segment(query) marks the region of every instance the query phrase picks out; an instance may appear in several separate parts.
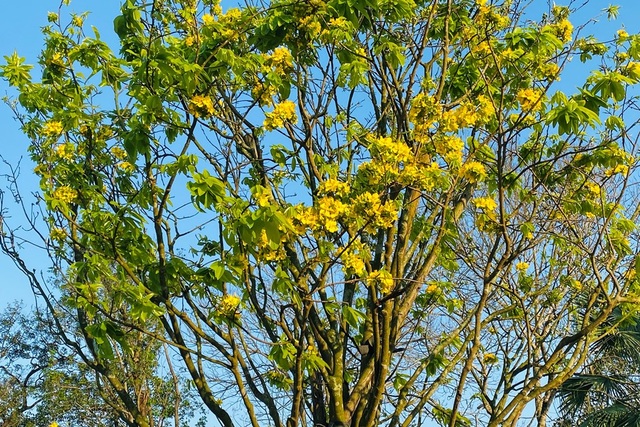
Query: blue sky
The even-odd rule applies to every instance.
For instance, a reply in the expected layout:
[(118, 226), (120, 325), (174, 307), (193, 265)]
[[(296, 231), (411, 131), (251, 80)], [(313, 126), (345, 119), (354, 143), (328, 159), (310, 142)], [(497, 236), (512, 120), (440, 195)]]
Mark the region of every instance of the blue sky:
[[(14, 51), (27, 58), (28, 63), (36, 64), (42, 41), (40, 28), (47, 24), (47, 11), (58, 11), (59, 2), (55, 0), (22, 0), (4, 2), (0, 22), (0, 56), (9, 55)], [(10, 109), (5, 104), (0, 104), (0, 155), (14, 166), (22, 159), (22, 177), (25, 192), (37, 188), (37, 181), (30, 177), (32, 167), (28, 162), (26, 152), (28, 141), (20, 132), (18, 123), (13, 119)], [(609, 5), (608, 1), (590, 0), (580, 13), (571, 20), (582, 22), (588, 18), (601, 14), (599, 22), (588, 31), (596, 33), (601, 39), (610, 39), (616, 30), (624, 26), (629, 33), (640, 32), (640, 2), (636, 0), (621, 0), (612, 2), (621, 6), (619, 18), (613, 22), (607, 22), (601, 11)], [(104, 40), (115, 43), (117, 39), (113, 34), (112, 23), (118, 12), (120, 0), (72, 0), (70, 7), (64, 8), (64, 13), (91, 11), (86, 23), (98, 27)], [(0, 256), (0, 271), (2, 279), (0, 283), (0, 311), (8, 303), (15, 300), (23, 300), (28, 307), (34, 303), (27, 281), (6, 257)], [(561, 84), (562, 89), (572, 92), (573, 86), (584, 78), (575, 74), (582, 74), (579, 64), (573, 74), (564, 74)], [(539, 18), (537, 11), (547, 7), (547, 0), (532, 0), (531, 18)], [(47, 259), (31, 256), (28, 260), (34, 268), (46, 268)], [(0, 81), (0, 96), (13, 95), (5, 81)], [(16, 213), (10, 220), (14, 225), (18, 224), (20, 214)], [(0, 174), (6, 173), (6, 166), (0, 164)], [(26, 247), (27, 253), (32, 254), (36, 252)], [(0, 185), (4, 186), (4, 182), (0, 180)]]

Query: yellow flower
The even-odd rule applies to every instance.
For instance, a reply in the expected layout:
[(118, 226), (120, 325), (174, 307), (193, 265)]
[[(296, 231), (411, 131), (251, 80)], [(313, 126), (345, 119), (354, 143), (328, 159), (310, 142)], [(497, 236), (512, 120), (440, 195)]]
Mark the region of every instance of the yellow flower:
[(489, 364), (489, 365), (498, 363), (498, 359), (496, 355), (492, 353), (485, 353), (483, 357), (483, 361), (485, 364)]
[(45, 136), (57, 137), (58, 136), (62, 133), (64, 129), (62, 123), (58, 121), (49, 121), (45, 123), (43, 127), (42, 132)]
[(343, 197), (347, 195), (350, 189), (348, 184), (337, 180), (332, 178), (330, 178), (323, 182), (320, 186), (318, 190), (320, 194), (325, 195), (329, 194), (333, 194), (339, 197)]
[(526, 262), (521, 262), (518, 262), (515, 267), (517, 271), (522, 272), (526, 271), (529, 267), (529, 264)]
[(222, 315), (227, 316), (235, 316), (237, 309), (240, 304), (241, 300), (237, 295), (231, 294), (225, 294), (220, 300), (217, 307), (217, 311)]
[(272, 201), (271, 193), (268, 189), (262, 186), (257, 186), (252, 189), (253, 197), (255, 198), (256, 204), (260, 207), (265, 207), (270, 205)]
[(555, 32), (557, 37), (562, 41), (566, 43), (570, 41), (572, 36), (573, 29), (573, 25), (571, 23), (568, 19), (563, 19), (554, 25)]
[(71, 203), (77, 198), (78, 192), (67, 186), (61, 186), (56, 189), (53, 193), (53, 198), (64, 203)]
[(72, 25), (76, 26), (77, 27), (82, 27), (84, 21), (82, 17), (78, 15), (74, 15), (72, 19)]
[(202, 20), (205, 26), (211, 25), (215, 23), (215, 18), (211, 15), (209, 14), (205, 14), (202, 16)]
[(65, 160), (72, 160), (74, 156), (74, 150), (75, 148), (73, 144), (69, 143), (59, 144), (55, 149), (56, 155), (61, 158)]
[(479, 95), (477, 99), (478, 103), (478, 110), (477, 112), (479, 116), (479, 121), (485, 123), (489, 121), (493, 118), (495, 114), (495, 110), (494, 105), (491, 99), (484, 95)]
[(627, 165), (619, 164), (614, 167), (606, 170), (605, 173), (606, 176), (611, 176), (617, 174), (627, 175), (629, 168)]
[(277, 95), (278, 91), (277, 87), (258, 80), (256, 79), (253, 86), (251, 90), (251, 94), (254, 100), (258, 101), (260, 106), (273, 106), (273, 97)]
[(385, 294), (389, 293), (394, 287), (394, 280), (392, 276), (388, 271), (384, 270), (376, 270), (369, 275), (367, 279), (369, 286), (377, 286), (382, 293)]
[(360, 255), (355, 253), (350, 250), (346, 250), (341, 256), (343, 263), (343, 269), (347, 274), (352, 273), (361, 276), (366, 272), (365, 267), (364, 261)]
[(459, 176), (467, 180), (472, 183), (478, 182), (482, 182), (486, 178), (487, 174), (484, 166), (480, 162), (474, 161), (469, 161), (462, 165), (459, 171)]
[(476, 207), (477, 208), (482, 210), (486, 213), (492, 212), (497, 208), (497, 204), (494, 199), (495, 198), (489, 197), (478, 197), (473, 200), (473, 202)]
[(125, 150), (120, 147), (116, 146), (115, 146), (110, 149), (110, 150), (113, 156), (117, 159), (122, 160), (126, 158), (127, 154)]
[(135, 171), (135, 165), (125, 161), (121, 162), (120, 162), (116, 165), (118, 169), (119, 169), (127, 173), (131, 173)]
[(520, 104), (523, 110), (528, 111), (533, 111), (541, 109), (541, 102), (542, 94), (540, 90), (530, 88), (526, 88), (521, 90), (517, 93), (516, 98)]
[(427, 288), (426, 291), (426, 292), (430, 294), (434, 294), (438, 292), (440, 289), (438, 285), (434, 283), (430, 283)]
[(226, 13), (224, 16), (225, 19), (231, 21), (238, 20), (242, 15), (241, 11), (237, 8), (230, 8)]
[(55, 227), (50, 230), (50, 238), (55, 241), (61, 241), (65, 239), (66, 235), (67, 235), (65, 230), (61, 228)]
[(209, 96), (196, 95), (191, 99), (189, 107), (190, 112), (197, 117), (202, 117), (204, 118), (212, 116), (215, 112), (213, 102)]
[(627, 31), (623, 29), (621, 29), (617, 31), (616, 36), (619, 42), (622, 42), (628, 39), (629, 35)]
[(372, 141), (371, 147), (372, 155), (384, 161), (393, 163), (408, 162), (413, 158), (413, 153), (410, 147), (402, 141), (395, 141), (389, 137), (382, 137)]
[(464, 143), (461, 138), (451, 135), (445, 135), (435, 139), (435, 148), (437, 153), (439, 154), (449, 163), (459, 164), (462, 160), (464, 145)]
[(291, 101), (288, 100), (276, 105), (273, 111), (265, 114), (266, 117), (264, 123), (264, 127), (268, 130), (273, 130), (279, 128), (284, 127), (285, 123), (295, 123), (297, 120), (297, 116), (295, 110), (295, 104)]
[(640, 79), (640, 62), (631, 62), (625, 66), (623, 71), (624, 71), (626, 75), (627, 75), (636, 81)]
[(591, 195), (596, 196), (600, 196), (602, 188), (601, 186), (593, 182), (589, 181), (585, 182), (584, 186)]
[(431, 95), (421, 92), (412, 100), (408, 118), (415, 127), (416, 132), (421, 132), (427, 129), (434, 123), (438, 108), (434, 98)]
[(296, 231), (301, 235), (305, 233), (307, 229), (316, 229), (319, 225), (319, 219), (317, 213), (314, 208), (306, 207), (299, 204), (297, 211), (294, 216), (294, 226), (296, 227)]
[(548, 80), (558, 80), (559, 71), (559, 67), (556, 63), (552, 62), (549, 62), (541, 66), (541, 72), (544, 77)]
[(338, 226), (337, 219), (346, 212), (348, 208), (342, 202), (331, 197), (323, 197), (318, 200), (316, 209), (317, 211), (318, 223), (324, 227), (329, 232), (338, 232)]
[(293, 67), (293, 58), (289, 50), (285, 47), (276, 47), (273, 52), (267, 59), (267, 64), (273, 66), (278, 72), (283, 73), (288, 73), (292, 71)]
[(59, 424), (55, 421), (53, 422), (48, 426), (51, 427), (59, 427)]

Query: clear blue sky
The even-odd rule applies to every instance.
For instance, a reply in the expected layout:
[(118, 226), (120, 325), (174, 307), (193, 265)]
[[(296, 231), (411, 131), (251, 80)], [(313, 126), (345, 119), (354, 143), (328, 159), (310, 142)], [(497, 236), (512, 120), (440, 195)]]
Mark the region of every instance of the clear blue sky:
[[(0, 16), (0, 56), (9, 55), (15, 50), (22, 56), (26, 57), (28, 63), (36, 64), (42, 41), (40, 28), (47, 24), (47, 11), (57, 11), (59, 3), (57, 0), (21, 0), (4, 2)], [(10, 109), (5, 104), (0, 104), (0, 154), (8, 161), (15, 165), (22, 158), (22, 178), (25, 192), (37, 188), (37, 181), (30, 177), (32, 167), (27, 160), (26, 151), (29, 142), (20, 132), (18, 123), (13, 119)], [(70, 7), (64, 9), (64, 13), (92, 11), (85, 23), (97, 26), (106, 42), (116, 42), (112, 27), (113, 18), (118, 14), (120, 0), (72, 0)], [(0, 310), (13, 300), (23, 300), (28, 307), (34, 303), (27, 281), (6, 257), (0, 256)], [(624, 26), (629, 33), (640, 32), (640, 0), (615, 0), (611, 3), (621, 5), (620, 16), (615, 22), (606, 22), (606, 17), (602, 16), (599, 23), (591, 28), (600, 38), (605, 39), (612, 37), (616, 30)], [(600, 13), (611, 2), (600, 0), (590, 0), (580, 13), (571, 20), (581, 22)], [(26, 248), (32, 268), (46, 269), (48, 260), (31, 255), (36, 252)], [(566, 91), (573, 91), (571, 85), (583, 79), (581, 77), (564, 74), (561, 84)], [(532, 12), (546, 7), (548, 0), (533, 0), (533, 4), (531, 18), (539, 18)], [(4, 81), (0, 81), (0, 96), (13, 94)], [(16, 213), (11, 221), (14, 225), (18, 224), (20, 214)], [(0, 164), (0, 174), (6, 173), (6, 166)], [(562, 5), (566, 4), (568, 0), (556, 2)], [(4, 186), (4, 182), (0, 179), (0, 185)], [(582, 0), (573, 3), (583, 3)]]

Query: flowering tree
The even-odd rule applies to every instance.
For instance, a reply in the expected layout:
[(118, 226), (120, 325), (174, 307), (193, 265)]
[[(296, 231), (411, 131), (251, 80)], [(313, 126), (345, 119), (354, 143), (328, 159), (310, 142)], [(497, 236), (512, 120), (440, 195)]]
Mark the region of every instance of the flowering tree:
[[(638, 110), (633, 91), (640, 78), (640, 37), (620, 31), (608, 42), (601, 42), (570, 23), (571, 6), (525, 11), (521, 2), (495, 0), (277, 1), (223, 10), (214, 0), (126, 0), (113, 24), (122, 46), (115, 54), (96, 31), (86, 35), (82, 17), (50, 14), (40, 61), (42, 81), (35, 81), (19, 55), (8, 56), (1, 73), (20, 93), (13, 107), (27, 137), (40, 181), (46, 245), (56, 268), (59, 293), (44, 294), (52, 309), (73, 309), (95, 366), (108, 362), (124, 335), (136, 331), (171, 345), (204, 403), (221, 425), (336, 426), (480, 425), (517, 425), (525, 411), (545, 426), (556, 390), (584, 365), (590, 344), (618, 327), (607, 320), (615, 309), (631, 315), (638, 303), (638, 247), (631, 243), (637, 217), (635, 120)], [(572, 58), (598, 66), (572, 94), (559, 91), (556, 83)], [(115, 381), (116, 394), (129, 408), (131, 426), (149, 426)], [(15, 234), (5, 224), (4, 247), (20, 262), (27, 263), (11, 245)], [(113, 304), (127, 307), (126, 314), (114, 314)], [(162, 329), (147, 328), (156, 319)]]

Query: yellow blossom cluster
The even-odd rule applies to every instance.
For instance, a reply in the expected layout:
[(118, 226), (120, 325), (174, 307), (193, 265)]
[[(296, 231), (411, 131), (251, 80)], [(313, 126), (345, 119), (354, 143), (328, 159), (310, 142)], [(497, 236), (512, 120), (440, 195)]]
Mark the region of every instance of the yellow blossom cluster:
[(566, 43), (571, 41), (573, 32), (573, 26), (571, 22), (567, 19), (563, 19), (556, 23), (552, 25), (552, 29), (553, 29), (557, 37), (562, 41)]
[(45, 136), (54, 137), (61, 135), (64, 129), (62, 123), (58, 121), (52, 121), (47, 121), (44, 125), (42, 131), (42, 132)]
[(443, 113), (439, 121), (442, 130), (446, 132), (454, 132), (460, 129), (474, 126), (479, 121), (480, 117), (479, 113), (476, 111), (476, 107), (472, 104), (467, 102), (462, 102), (457, 108), (446, 111)]
[(284, 127), (285, 123), (295, 123), (297, 120), (297, 116), (295, 110), (295, 104), (291, 101), (287, 100), (276, 105), (273, 111), (265, 114), (264, 127), (268, 130), (273, 130), (279, 128)]
[(58, 145), (55, 149), (56, 155), (60, 158), (68, 161), (73, 160), (74, 157), (75, 147), (72, 143), (65, 143)]
[(432, 282), (427, 286), (426, 291), (429, 294), (435, 294), (439, 292), (440, 291), (440, 287), (434, 282)]
[(73, 15), (72, 22), (71, 20), (72, 25), (76, 26), (77, 27), (82, 27), (84, 22), (84, 20), (82, 16), (78, 15)]
[(351, 248), (349, 248), (342, 253), (340, 257), (343, 263), (343, 271), (347, 274), (354, 274), (358, 276), (363, 276), (366, 272), (365, 260), (364, 260), (362, 255)]
[(64, 67), (65, 64), (64, 60), (62, 56), (59, 52), (56, 52), (50, 57), (45, 60), (46, 65), (52, 67)]
[(490, 98), (484, 95), (479, 95), (474, 103), (466, 101), (462, 102), (454, 108), (444, 111), (432, 96), (421, 92), (412, 101), (408, 117), (413, 126), (413, 136), (416, 141), (423, 143), (427, 143), (431, 135), (430, 129), (437, 123), (440, 131), (447, 132), (455, 132), (461, 129), (472, 127), (489, 122), (495, 115), (495, 110)]
[(407, 165), (405, 167), (399, 175), (397, 179), (398, 182), (404, 185), (410, 185), (426, 191), (431, 191), (436, 187), (437, 183), (442, 181), (446, 174), (446, 171), (442, 169), (438, 163), (434, 161), (427, 163), (419, 162)]
[(450, 135), (445, 135), (439, 134), (437, 138), (434, 139), (435, 150), (447, 163), (456, 165), (460, 163), (463, 157), (464, 143), (458, 136)]
[(499, 361), (497, 357), (494, 353), (485, 353), (483, 356), (483, 363), (489, 365), (495, 364)]
[(492, 100), (488, 97), (484, 95), (479, 95), (477, 98), (477, 114), (478, 116), (477, 123), (487, 123), (491, 121), (495, 116), (495, 107)]
[(399, 183), (403, 185), (410, 185), (428, 191), (432, 190), (441, 179), (445, 171), (441, 169), (437, 162), (432, 161), (430, 153), (423, 149), (415, 155), (412, 154), (410, 159), (401, 163), (396, 161), (399, 160), (397, 153), (389, 159), (376, 154), (372, 161), (363, 163), (358, 166), (358, 179), (372, 186), (385, 185), (392, 183)]
[(57, 227), (55, 227), (50, 230), (50, 238), (55, 241), (61, 241), (65, 239), (67, 234), (65, 230), (61, 228)]
[(237, 28), (239, 28), (237, 22), (242, 16), (242, 12), (237, 8), (229, 8), (225, 14), (220, 14), (218, 20), (221, 25), (221, 36), (230, 42), (235, 41), (241, 38), (241, 35)]
[(539, 72), (542, 77), (550, 81), (554, 81), (559, 80), (559, 67), (556, 63), (552, 62), (548, 62), (540, 66)]
[(135, 171), (135, 165), (131, 164), (132, 163), (125, 161), (121, 161), (123, 162), (120, 162), (116, 165), (118, 169), (126, 173), (131, 173)]
[(251, 92), (252, 98), (258, 102), (260, 106), (272, 106), (274, 102), (273, 99), (278, 93), (277, 87), (267, 84), (256, 78), (252, 86)]
[(623, 69), (624, 74), (630, 77), (635, 80), (640, 80), (640, 62), (629, 62)]
[(621, 43), (625, 41), (629, 38), (629, 35), (628, 33), (625, 29), (621, 29), (616, 32), (616, 37), (618, 42)]
[(480, 162), (474, 161), (468, 161), (462, 165), (458, 172), (460, 177), (461, 177), (472, 183), (484, 181), (487, 175), (485, 167)]
[(605, 175), (609, 177), (618, 174), (626, 175), (629, 171), (629, 167), (623, 164), (619, 164), (615, 166), (606, 170), (605, 171)]
[(387, 294), (393, 289), (394, 285), (394, 280), (392, 276), (388, 271), (384, 270), (377, 270), (370, 273), (367, 279), (368, 286), (377, 287), (382, 294)]
[(219, 301), (217, 305), (217, 310), (218, 314), (225, 316), (231, 317), (235, 316), (237, 309), (241, 302), (241, 299), (237, 295), (231, 294), (225, 294)]
[(413, 153), (410, 147), (403, 142), (394, 140), (389, 137), (382, 137), (375, 139), (371, 142), (370, 151), (375, 158), (382, 159), (388, 162), (396, 163), (409, 162), (413, 157)]
[(266, 62), (265, 60), (265, 65), (272, 67), (276, 70), (275, 71), (281, 74), (286, 74), (290, 73), (293, 69), (293, 58), (288, 48), (284, 47), (278, 47), (274, 49), (272, 54), (268, 56)]
[(497, 8), (490, 5), (486, 5), (486, 2), (479, 2), (478, 10), (475, 19), (478, 25), (486, 25), (494, 27), (497, 29), (503, 29), (509, 26), (510, 22), (511, 22), (509, 16), (498, 11)]
[(517, 92), (516, 97), (517, 100), (520, 104), (524, 112), (525, 111), (537, 111), (542, 107), (541, 103), (543, 95), (541, 91), (537, 89), (529, 88), (525, 88), (527, 89), (522, 89)]
[[(227, 11), (223, 16), (225, 21), (236, 21), (241, 18), (242, 14), (239, 8), (231, 8), (227, 10)], [(222, 16), (221, 19), (222, 21)]]
[(333, 233), (339, 231), (339, 222), (343, 223), (346, 228), (352, 227), (358, 229), (364, 228), (370, 232), (374, 232), (378, 229), (391, 227), (397, 219), (398, 209), (396, 202), (390, 200), (383, 202), (377, 193), (364, 192), (354, 197), (349, 204), (339, 198), (345, 199), (350, 196), (346, 191), (347, 187), (343, 187), (340, 182), (336, 182), (335, 192), (324, 189), (312, 207), (300, 207), (294, 215), (293, 224), (299, 234), (303, 234), (308, 230)]
[(339, 200), (332, 197), (323, 197), (318, 199), (316, 209), (316, 222), (328, 232), (338, 232), (338, 219), (347, 212), (348, 206), (343, 203)]
[(77, 191), (76, 191), (68, 186), (62, 186), (53, 191), (52, 195), (54, 199), (64, 203), (70, 203), (76, 200), (77, 196)]
[(115, 158), (121, 160), (126, 159), (127, 155), (126, 151), (122, 148), (117, 146), (115, 146), (110, 149), (110, 151)]
[(322, 27), (318, 21), (316, 16), (312, 15), (307, 16), (302, 18), (298, 21), (299, 28), (305, 31), (309, 34), (311, 38), (315, 38), (321, 33)]
[(265, 207), (271, 205), (272, 201), (272, 197), (270, 191), (263, 186), (256, 186), (251, 189), (253, 194), (252, 194), (256, 202), (259, 207)]
[(479, 197), (472, 200), (477, 209), (481, 209), (485, 213), (491, 216), (494, 212), (497, 207), (497, 203), (495, 201), (493, 197)]
[(588, 181), (586, 182), (585, 182), (584, 186), (587, 190), (592, 196), (599, 196), (601, 195), (602, 187), (594, 182)]
[(270, 240), (267, 234), (266, 229), (262, 229), (258, 238), (257, 243), (258, 248), (260, 252), (260, 259), (267, 261), (280, 261), (286, 258), (286, 254), (283, 248), (276, 244)]
[(398, 209), (395, 203), (389, 200), (384, 203), (382, 203), (379, 193), (364, 192), (356, 197), (353, 203), (354, 211), (363, 218), (366, 218), (369, 222), (369, 224), (375, 228), (387, 228), (393, 225), (398, 216)]
[(195, 95), (191, 100), (189, 106), (189, 110), (194, 116), (199, 117), (206, 118), (212, 116), (215, 112), (214, 104), (212, 100), (209, 96)]
[(202, 17), (203, 24), (206, 26), (209, 26), (214, 24), (215, 22), (215, 17), (210, 14), (204, 14)]
[(329, 178), (320, 184), (317, 192), (321, 195), (334, 195), (339, 197), (343, 197), (349, 194), (350, 188), (348, 184), (332, 178)]
[(426, 93), (422, 92), (415, 96), (411, 103), (411, 107), (408, 114), (409, 121), (414, 125), (414, 137), (420, 139), (419, 136), (427, 135), (429, 129), (436, 120), (439, 111), (439, 107), (433, 97)]
[[(488, 55), (492, 52), (492, 45), (486, 40), (478, 42), (470, 42), (470, 51), (474, 56), (479, 57), (484, 57)], [(472, 37), (465, 34), (466, 39)]]
[(323, 42), (328, 42), (335, 41), (336, 34), (349, 34), (352, 30), (352, 25), (350, 21), (341, 15), (340, 17), (335, 18), (331, 18), (327, 23), (327, 29), (321, 30), (320, 37)]
[(526, 271), (529, 267), (529, 265), (527, 262), (521, 261), (516, 264), (515, 267), (518, 272), (522, 272)]

